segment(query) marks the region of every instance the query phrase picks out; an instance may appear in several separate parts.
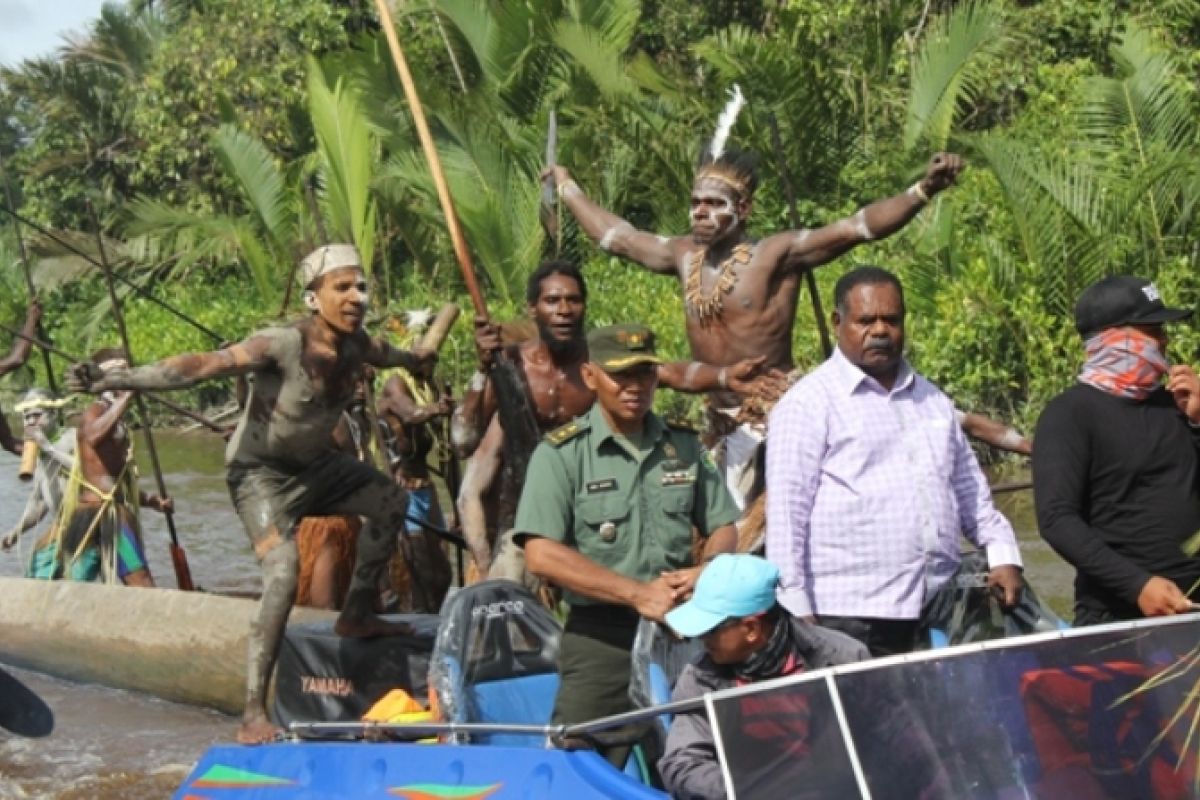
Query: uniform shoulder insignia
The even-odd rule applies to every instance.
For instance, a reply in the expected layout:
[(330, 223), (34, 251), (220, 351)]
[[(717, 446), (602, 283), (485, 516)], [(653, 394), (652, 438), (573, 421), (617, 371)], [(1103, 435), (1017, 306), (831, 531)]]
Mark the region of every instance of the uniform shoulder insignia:
[(586, 431), (589, 427), (586, 422), (578, 420), (574, 420), (551, 431), (545, 435), (545, 440), (552, 445), (557, 447), (572, 439)]
[(687, 419), (683, 417), (669, 417), (664, 420), (666, 425), (672, 429), (681, 430), (689, 433), (698, 434), (699, 432), (695, 425)]

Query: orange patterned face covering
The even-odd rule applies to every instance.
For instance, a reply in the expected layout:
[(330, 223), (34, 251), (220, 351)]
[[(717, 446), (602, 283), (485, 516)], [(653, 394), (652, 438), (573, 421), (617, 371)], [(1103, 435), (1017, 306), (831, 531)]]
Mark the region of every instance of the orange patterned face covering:
[(1144, 400), (1159, 387), (1168, 369), (1168, 363), (1156, 339), (1142, 331), (1131, 327), (1105, 329), (1085, 342), (1086, 360), (1079, 377), (1079, 381), (1116, 396), (1138, 400)]

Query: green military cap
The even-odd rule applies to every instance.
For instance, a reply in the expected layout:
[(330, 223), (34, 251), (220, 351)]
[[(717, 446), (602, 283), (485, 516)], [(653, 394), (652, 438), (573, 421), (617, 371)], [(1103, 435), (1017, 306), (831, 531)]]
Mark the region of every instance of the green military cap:
[(595, 329), (588, 336), (589, 360), (595, 363), (607, 372), (619, 372), (640, 364), (660, 364), (664, 362), (656, 356), (654, 332), (645, 326), (637, 324), (620, 324)]

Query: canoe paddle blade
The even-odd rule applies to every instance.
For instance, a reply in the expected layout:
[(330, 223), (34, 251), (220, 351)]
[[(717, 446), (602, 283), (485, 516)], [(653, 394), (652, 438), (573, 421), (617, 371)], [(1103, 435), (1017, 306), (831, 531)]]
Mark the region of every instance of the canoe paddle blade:
[(49, 735), (54, 730), (54, 716), (48, 705), (35, 693), (14, 676), (0, 667), (0, 728), (19, 736), (30, 738), (41, 738)]

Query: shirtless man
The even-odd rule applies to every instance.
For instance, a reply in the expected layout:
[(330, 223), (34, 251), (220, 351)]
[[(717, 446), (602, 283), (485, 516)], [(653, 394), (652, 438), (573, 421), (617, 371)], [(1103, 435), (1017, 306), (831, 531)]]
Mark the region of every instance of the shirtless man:
[(227, 480), (235, 506), (245, 526), (263, 570), (263, 591), (258, 616), (249, 633), (247, 700), (237, 741), (251, 743), (270, 741), (280, 732), (267, 716), (267, 686), (296, 590), (299, 560), (293, 533), (299, 519), (307, 515), (354, 514), (369, 518), (358, 537), (355, 570), (344, 607), (334, 626), (340, 636), (365, 637), (409, 632), (408, 626), (389, 623), (373, 614), (379, 581), (396, 544), (394, 532), (402, 526), (407, 502), (404, 491), (376, 469), (333, 447), (332, 432), (352, 398), (365, 363), (381, 367), (401, 365), (416, 369), (434, 355), (399, 350), (362, 329), (368, 300), (366, 279), (357, 250), (350, 244), (321, 246), (301, 262), (305, 303), (312, 315), (296, 323), (257, 331), (240, 343), (210, 353), (181, 355), (134, 369), (96, 369), (94, 365), (77, 365), (72, 372), (70, 385), (77, 390), (185, 388), (213, 378), (252, 374), (254, 378), (245, 409), (226, 449)]
[(388, 455), (394, 480), (410, 494), (403, 545), (413, 610), (426, 613), (437, 613), (451, 582), (450, 564), (436, 534), (422, 527), (422, 521), (445, 528), (445, 519), (442, 513), (428, 463), (429, 455), (439, 440), (435, 426), (444, 422), (454, 409), (452, 398), (440, 393), (433, 380), (433, 372), (431, 363), (414, 373), (399, 367), (386, 380), (377, 403), (379, 419), (388, 429)]
[[(537, 325), (538, 336), (521, 344), (507, 348), (506, 356), (519, 365), (530, 397), (538, 431), (544, 435), (590, 409), (595, 394), (584, 385), (580, 368), (587, 360), (587, 345), (583, 330), (586, 307), (586, 285), (579, 268), (567, 262), (551, 261), (541, 264), (528, 280), (526, 292), (527, 310)], [(488, 540), (483, 497), (499, 470), (504, 437), (498, 421), (496, 391), (488, 374), (496, 351), (502, 348), (498, 327), (483, 319), (476, 319), (476, 344), (480, 365), (452, 418), (452, 434), (460, 456), (472, 455), (464, 474), (459, 500), (459, 510), (465, 536), (480, 574), (517, 579), (525, 573), (519, 549), (501, 545), (516, 560), (490, 572), (493, 556)], [(658, 382), (677, 391), (698, 392), (727, 389), (740, 394), (753, 392), (764, 383), (783, 380), (778, 372), (762, 372), (763, 356), (744, 358), (725, 367), (695, 362), (674, 362), (658, 366)], [(498, 532), (510, 527), (520, 487), (513, 491), (501, 491)]]
[[(943, 153), (934, 155), (923, 178), (901, 194), (869, 204), (852, 216), (813, 230), (786, 231), (755, 241), (745, 231), (758, 181), (753, 155), (731, 150), (713, 156), (710, 148), (701, 159), (690, 199), (692, 230), (688, 235), (669, 237), (641, 231), (588, 198), (563, 166), (550, 167), (560, 197), (590, 238), (605, 251), (624, 257), (655, 273), (674, 277), (683, 287), (686, 330), (694, 359), (717, 365), (732, 365), (742, 358), (766, 354), (764, 367), (788, 371), (793, 368), (792, 335), (803, 272), (828, 263), (857, 245), (892, 235), (913, 219), (934, 195), (951, 186), (964, 165), (960, 156)], [(743, 426), (725, 443), (726, 482), (741, 503), (738, 487), (744, 466), (752, 460), (763, 433)], [(726, 389), (709, 394), (713, 406), (731, 418), (736, 414), (740, 400)]]
[[(119, 581), (128, 586), (153, 587), (154, 583), (146, 557), (138, 513), (139, 505), (165, 513), (174, 509), (171, 500), (139, 491), (131, 457), (130, 433), (122, 418), (134, 396), (130, 391), (105, 390), (82, 414), (77, 432), (75, 459), (56, 532), (34, 554), (31, 570), (35, 578), (91, 581), (100, 578), (107, 583)], [(92, 360), (101, 370), (126, 370), (128, 363), (123, 351), (117, 348), (107, 348), (93, 353)]]
[[(8, 354), (0, 359), (0, 378), (8, 374), (27, 362), (32, 348), (32, 339), (36, 336), (42, 312), (40, 305), (35, 299), (27, 309), (26, 318), (21, 332), (22, 336), (16, 337)], [(21, 455), (22, 441), (14, 437), (4, 414), (0, 410), (0, 446), (17, 455)]]

